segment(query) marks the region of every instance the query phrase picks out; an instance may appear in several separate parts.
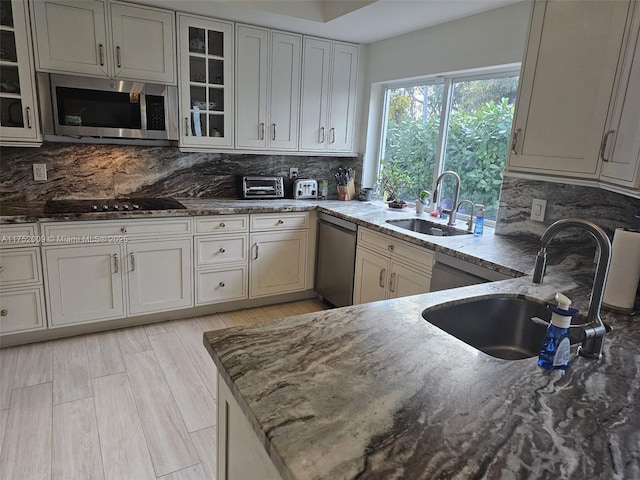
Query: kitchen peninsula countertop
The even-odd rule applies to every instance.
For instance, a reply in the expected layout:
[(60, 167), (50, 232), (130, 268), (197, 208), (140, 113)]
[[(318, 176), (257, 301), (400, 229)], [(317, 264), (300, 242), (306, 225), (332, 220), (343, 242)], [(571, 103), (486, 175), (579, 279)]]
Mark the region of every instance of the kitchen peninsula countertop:
[[(528, 277), (301, 315), (257, 326), (208, 332), (204, 341), (217, 367), (282, 476), (288, 479), (327, 479), (378, 478), (382, 479), (483, 478), (640, 478), (640, 320), (604, 312), (603, 319), (613, 328), (605, 340), (603, 360), (576, 358), (574, 345), (567, 374), (539, 369), (534, 358), (515, 361), (500, 360), (480, 352), (425, 321), (420, 312), (434, 305), (500, 293), (550, 301), (557, 290), (566, 293), (583, 314), (587, 309), (594, 267), (580, 255), (569, 255), (558, 247), (549, 252), (567, 257), (551, 259), (544, 285), (534, 285)], [(188, 209), (175, 211), (44, 216), (41, 204), (1, 205), (0, 223), (277, 212), (318, 209), (404, 240), (515, 276), (530, 273), (538, 243), (496, 235), (488, 228), (484, 236), (434, 237), (407, 232), (385, 223), (387, 219), (414, 216), (413, 210), (393, 211), (363, 202), (313, 201), (181, 200)]]

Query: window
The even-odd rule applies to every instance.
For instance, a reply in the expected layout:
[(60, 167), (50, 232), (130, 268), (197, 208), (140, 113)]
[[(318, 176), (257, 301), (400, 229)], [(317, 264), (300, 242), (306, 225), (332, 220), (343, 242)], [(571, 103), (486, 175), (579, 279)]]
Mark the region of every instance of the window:
[[(381, 156), (385, 164), (394, 164), (407, 173), (410, 180), (401, 192), (404, 199), (416, 199), (422, 189), (430, 190), (438, 175), (446, 170), (453, 170), (461, 176), (460, 200), (467, 199), (477, 204), (484, 204), (487, 220), (495, 220), (511, 128), (518, 82), (518, 73), (511, 71), (498, 74), (438, 78), (416, 84), (388, 87), (386, 91), (385, 110)], [(446, 180), (443, 195), (438, 195), (447, 208), (451, 207), (453, 195), (453, 182)]]

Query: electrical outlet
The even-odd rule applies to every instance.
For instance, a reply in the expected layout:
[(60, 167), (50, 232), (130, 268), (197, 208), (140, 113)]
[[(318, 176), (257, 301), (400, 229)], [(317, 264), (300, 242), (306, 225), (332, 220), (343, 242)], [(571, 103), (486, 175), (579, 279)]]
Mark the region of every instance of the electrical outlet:
[(34, 164), (32, 165), (33, 171), (33, 177), (34, 181), (46, 181), (47, 179), (47, 171), (46, 164)]
[(298, 175), (298, 168), (294, 167), (291, 167), (289, 170), (289, 179), (297, 179)]
[(543, 222), (545, 217), (547, 201), (543, 199), (536, 199), (534, 198), (532, 203), (531, 214), (530, 216), (531, 220)]

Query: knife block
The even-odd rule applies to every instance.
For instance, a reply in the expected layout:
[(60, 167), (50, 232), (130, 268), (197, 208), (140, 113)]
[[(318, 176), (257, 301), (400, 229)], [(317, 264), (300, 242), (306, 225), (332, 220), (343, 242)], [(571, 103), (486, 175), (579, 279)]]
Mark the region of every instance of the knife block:
[(350, 179), (347, 185), (337, 185), (338, 195), (338, 200), (342, 200), (344, 201), (351, 200), (355, 198), (355, 188), (354, 179)]

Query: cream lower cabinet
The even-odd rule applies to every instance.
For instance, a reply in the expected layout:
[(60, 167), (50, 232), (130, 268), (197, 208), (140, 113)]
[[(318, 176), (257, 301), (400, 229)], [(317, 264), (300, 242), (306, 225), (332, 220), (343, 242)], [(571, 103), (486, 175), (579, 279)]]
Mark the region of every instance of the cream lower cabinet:
[(267, 214), (251, 215), (250, 255), (249, 292), (250, 298), (301, 291), (311, 287), (312, 283), (313, 262), (311, 258), (316, 246), (309, 247), (309, 242), (312, 235), (309, 229), (313, 222), (309, 222), (310, 212)]
[(46, 329), (46, 323), (41, 265), (40, 250), (36, 240), (37, 225), (26, 224), (22, 225), (0, 227), (0, 235), (1, 239), (0, 248), (0, 335)]
[(43, 228), (44, 237), (58, 243), (43, 247), (49, 322), (51, 328), (185, 308), (193, 306), (191, 218), (186, 217), (152, 220), (137, 220), (46, 223)]
[(125, 317), (124, 284), (122, 270), (122, 248), (118, 243), (109, 245), (89, 245), (66, 247), (44, 247), (44, 261), (45, 265), (49, 320), (51, 327)]
[(246, 480), (250, 479), (271, 480), (281, 480), (281, 477), (243, 412), (222, 377), (218, 374), (217, 379), (218, 386), (217, 457), (217, 478), (229, 480)]
[(433, 254), (427, 250), (383, 234), (360, 228), (358, 235), (354, 287), (354, 304), (359, 304), (429, 292), (431, 279), (431, 270), (433, 263)]
[(185, 308), (193, 306), (192, 293), (192, 278), (191, 239), (141, 242), (131, 242), (126, 245), (127, 259), (127, 276), (129, 311), (130, 316), (134, 315)]
[(195, 306), (245, 299), (248, 297), (248, 249), (249, 215), (234, 215), (232, 216), (214, 216), (195, 219), (195, 227), (196, 235), (194, 239), (195, 265)]

